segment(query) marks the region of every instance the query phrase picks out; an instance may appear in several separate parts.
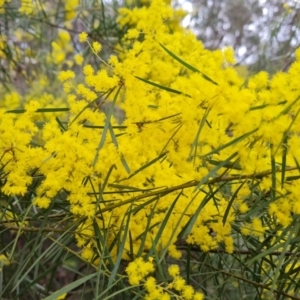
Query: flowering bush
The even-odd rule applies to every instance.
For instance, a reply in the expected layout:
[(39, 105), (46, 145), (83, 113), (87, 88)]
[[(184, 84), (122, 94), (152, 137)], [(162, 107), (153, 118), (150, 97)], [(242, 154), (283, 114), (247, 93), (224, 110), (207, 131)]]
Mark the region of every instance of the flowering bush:
[[(19, 93), (7, 93), (3, 96), (5, 105), (0, 111), (1, 195), (5, 199), (1, 205), (3, 231), (8, 229), (17, 231), (15, 242), (3, 248), (10, 260), (15, 259), (17, 240), (28, 233), (37, 232), (36, 248), (40, 239), (48, 238), (54, 243), (39, 259), (51, 257), (51, 248), (60, 250), (61, 256), (56, 261), (58, 265), (70, 258), (67, 253), (97, 270), (49, 297), (58, 297), (90, 279), (98, 281), (95, 295), (103, 299), (113, 291), (147, 299), (203, 299), (204, 295), (214, 295), (213, 286), (220, 282), (215, 295), (243, 281), (247, 289), (259, 297), (269, 297), (267, 293), (275, 293), (277, 297), (297, 297), (299, 268), (297, 258), (300, 205), (299, 198), (299, 111), (300, 87), (298, 77), (300, 66), (300, 49), (295, 53), (296, 59), (286, 74), (279, 72), (271, 78), (265, 71), (245, 80), (234, 69), (235, 57), (231, 48), (214, 51), (206, 50), (193, 33), (179, 26), (184, 13), (171, 7), (169, 1), (155, 0), (133, 9), (120, 8), (117, 22), (124, 34), (115, 46), (116, 54), (103, 53), (101, 42), (91, 40), (91, 35), (83, 31), (77, 36), (82, 53), (77, 53), (69, 63), (63, 63), (74, 51), (68, 31), (59, 31), (57, 39), (51, 43), (52, 51), (44, 59), (52, 66), (66, 93), (56, 98), (49, 93), (34, 97), (29, 89), (22, 103)], [(28, 1), (22, 1), (19, 12), (35, 19), (35, 10)], [(66, 1), (66, 21), (76, 18), (75, 1)], [(30, 269), (19, 269), (24, 278), (30, 274)], [(83, 63), (89, 50), (93, 55), (90, 62)], [(122, 120), (116, 116), (116, 109), (126, 114)], [(74, 237), (79, 251), (74, 250), (70, 244)], [(208, 278), (207, 269), (214, 273), (215, 279)], [(53, 287), (48, 286), (44, 294), (51, 294)], [(23, 289), (28, 290), (33, 284), (24, 283)], [(38, 278), (31, 278), (35, 284), (42, 277), (40, 273)], [(82, 75), (77, 69), (82, 63)], [(242, 275), (233, 273), (236, 267)], [(14, 109), (22, 104), (24, 108)]]

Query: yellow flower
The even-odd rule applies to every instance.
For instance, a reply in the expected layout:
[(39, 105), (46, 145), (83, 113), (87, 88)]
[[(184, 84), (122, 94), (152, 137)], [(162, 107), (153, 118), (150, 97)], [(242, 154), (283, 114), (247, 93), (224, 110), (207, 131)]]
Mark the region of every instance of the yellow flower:
[(74, 18), (76, 15), (76, 9), (79, 4), (80, 1), (78, 0), (66, 0), (65, 2), (64, 0), (65, 10), (65, 18), (66, 20), (70, 20)]
[(203, 294), (202, 294), (198, 292), (194, 294), (193, 300), (203, 300), (204, 298)]
[(84, 60), (83, 56), (81, 54), (77, 54), (74, 56), (74, 60), (77, 65), (82, 65), (82, 64)]
[(81, 32), (78, 37), (79, 38), (79, 42), (83, 43), (83, 42), (87, 41), (87, 38), (88, 36), (86, 32)]
[(142, 279), (142, 276), (134, 274), (133, 273), (130, 277), (129, 275), (129, 281), (130, 285), (135, 286), (135, 285), (139, 285)]
[(156, 286), (156, 281), (154, 277), (148, 277), (145, 283), (145, 289), (149, 292), (153, 292), (151, 291), (155, 290)]
[(180, 270), (178, 265), (172, 265), (168, 268), (168, 272), (170, 276), (175, 277), (179, 275), (180, 271)]
[(184, 289), (186, 285), (186, 281), (181, 277), (176, 277), (174, 281), (174, 289), (177, 289), (175, 290), (180, 291)]
[(250, 229), (249, 225), (247, 225), (241, 228), (241, 233), (246, 236), (250, 235), (251, 233), (251, 227)]
[(243, 214), (247, 212), (249, 209), (248, 205), (245, 203), (241, 203), (239, 207), (239, 211)]
[[(154, 269), (153, 263), (149, 261), (147, 262), (144, 261), (143, 258), (140, 257), (133, 261), (134, 262), (129, 263), (126, 269), (126, 273), (128, 274), (129, 283), (132, 285), (138, 285), (142, 279), (146, 277), (149, 273), (153, 273)], [(154, 283), (152, 278), (147, 284), (148, 287), (153, 286)]]
[(57, 39), (58, 45), (59, 43), (61, 47), (66, 47), (69, 42), (70, 42), (71, 38), (71, 37), (68, 31), (62, 30), (58, 32), (58, 41)]
[(140, 33), (139, 32), (136, 28), (132, 29), (129, 29), (126, 36), (129, 40), (130, 39), (138, 38)]
[(58, 79), (63, 82), (74, 78), (75, 77), (75, 73), (72, 71), (68, 70), (66, 71), (61, 71), (58, 76)]
[(94, 70), (92, 66), (93, 65), (87, 64), (89, 65), (85, 65), (83, 69), (83, 72), (85, 76), (89, 76), (94, 74)]
[(234, 242), (232, 236), (227, 236), (224, 238), (225, 248), (227, 253), (233, 253), (234, 247)]
[(188, 285), (184, 287), (182, 291), (182, 295), (184, 298), (184, 299), (188, 300), (193, 299), (194, 291), (193, 287)]
[(170, 256), (171, 256), (176, 259), (177, 259), (181, 258), (182, 254), (183, 253), (179, 250), (177, 250), (176, 246), (173, 244), (169, 246), (169, 252)]
[(34, 10), (34, 6), (33, 5), (32, 0), (21, 0), (21, 5), (19, 9), (19, 12), (24, 14), (28, 15), (32, 14)]
[(232, 64), (236, 63), (236, 60), (234, 55), (234, 51), (232, 47), (227, 47), (223, 49), (223, 54), (225, 59), (228, 64)]
[(93, 249), (92, 249), (89, 247), (85, 247), (81, 254), (81, 255), (84, 259), (88, 261), (92, 261), (92, 259), (94, 256), (95, 255)]
[(52, 200), (47, 197), (37, 197), (33, 200), (35, 201), (32, 203), (40, 208), (48, 208), (51, 202), (51, 201)]
[(252, 221), (253, 233), (252, 231), (253, 235), (260, 237), (261, 236), (262, 236), (265, 230), (262, 224), (262, 222), (259, 218), (255, 217), (255, 219), (254, 217)]
[(263, 71), (261, 71), (254, 76), (249, 79), (248, 83), (248, 87), (251, 89), (263, 90), (263, 89), (267, 87), (268, 83), (269, 75), (267, 72)]
[(97, 42), (93, 42), (92, 46), (92, 50), (93, 49), (95, 53), (99, 53), (100, 52), (102, 48), (101, 44)]
[(39, 102), (35, 100), (31, 100), (28, 104), (25, 105), (25, 108), (27, 112), (34, 112), (38, 110), (41, 106)]
[(0, 273), (1, 271), (1, 267), (4, 265), (9, 265), (10, 263), (10, 262), (4, 254), (0, 254)]
[(291, 8), (288, 3), (284, 3), (283, 6), (283, 7), (285, 10), (287, 14), (293, 13), (292, 12), (293, 10)]

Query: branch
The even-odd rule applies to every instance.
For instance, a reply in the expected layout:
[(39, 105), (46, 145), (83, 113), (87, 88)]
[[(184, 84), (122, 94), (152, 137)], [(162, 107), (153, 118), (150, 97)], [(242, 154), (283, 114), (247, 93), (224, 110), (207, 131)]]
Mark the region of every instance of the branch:
[[(156, 196), (160, 197), (173, 192), (177, 190), (181, 190), (192, 187), (196, 187), (200, 181), (195, 180), (181, 185), (171, 187), (156, 191), (142, 194), (120, 202), (115, 204), (108, 205), (108, 206), (102, 209), (95, 215), (98, 215), (102, 213), (124, 205), (128, 204), (150, 197)], [(223, 176), (219, 177), (208, 180), (202, 184), (211, 184), (219, 182), (227, 182), (236, 180), (247, 179), (260, 179), (264, 177), (272, 174), (272, 170), (267, 170), (269, 171), (264, 171), (256, 174), (248, 175), (243, 175)], [(288, 167), (285, 171), (290, 171), (298, 169), (297, 167)], [(277, 170), (278, 172), (281, 170)]]

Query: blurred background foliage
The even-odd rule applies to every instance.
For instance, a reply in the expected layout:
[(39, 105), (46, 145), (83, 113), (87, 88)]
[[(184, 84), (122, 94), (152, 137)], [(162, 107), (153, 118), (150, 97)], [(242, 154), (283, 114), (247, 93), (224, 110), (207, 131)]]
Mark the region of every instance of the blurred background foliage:
[(238, 59), (238, 66), (246, 66), (252, 74), (264, 69), (272, 74), (279, 70), (285, 71), (294, 59), (293, 54), (300, 44), (300, 1), (292, 0), (225, 0), (221, 1), (217, 0), (191, 0), (187, 1), (179, 1), (176, 5), (182, 5), (190, 10), (190, 17), (186, 19), (186, 22), (196, 34), (199, 39), (210, 49), (215, 49), (230, 45), (234, 48)]
[(100, 63), (92, 53), (89, 47), (84, 46), (78, 42), (78, 33), (87, 32), (91, 41), (95, 40), (101, 43), (104, 55), (113, 53), (116, 45), (123, 35), (124, 31), (117, 26), (117, 10), (122, 4), (115, 0), (111, 1), (101, 1), (97, 0), (87, 1), (73, 0), (61, 1), (57, 0), (41, 1), (20, 1), (12, 0), (4, 2), (0, 12), (0, 80), (5, 90), (15, 89), (23, 94), (27, 92), (29, 87), (32, 88), (32, 83), (38, 81), (35, 91), (40, 85), (44, 91), (56, 92), (54, 88), (47, 83), (55, 81), (59, 71), (71, 68), (75, 71), (81, 69), (81, 65), (88, 62), (96, 66)]

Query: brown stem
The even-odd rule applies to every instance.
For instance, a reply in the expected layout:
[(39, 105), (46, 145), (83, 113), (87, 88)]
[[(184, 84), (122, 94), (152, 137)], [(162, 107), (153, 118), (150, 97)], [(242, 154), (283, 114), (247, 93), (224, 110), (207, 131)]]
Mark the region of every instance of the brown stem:
[[(101, 215), (102, 213), (127, 204), (150, 197), (157, 196), (159, 197), (168, 194), (177, 190), (182, 190), (188, 188), (197, 186), (200, 182), (195, 180), (194, 181), (188, 182), (177, 186), (166, 188), (161, 188), (158, 190), (151, 192), (143, 192), (142, 194), (114, 204), (108, 205), (95, 215)], [(219, 182), (231, 181), (245, 179), (259, 179), (272, 174), (271, 170), (267, 171), (264, 171), (257, 174), (248, 175), (244, 175), (222, 176), (208, 180), (202, 184), (211, 184)], [(2, 220), (1, 222), (2, 224), (7, 223), (16, 222), (29, 221), (33, 219), (29, 218), (26, 218), (23, 220)], [(54, 218), (68, 216), (68, 213), (65, 213), (57, 215), (49, 215), (48, 218)], [(298, 169), (297, 167), (287, 167), (285, 171), (290, 171)], [(87, 219), (87, 217), (83, 217), (83, 221)], [(43, 217), (38, 218), (43, 220)]]
[[(190, 250), (194, 252), (208, 253), (211, 254), (213, 253), (216, 254), (224, 253), (229, 255), (234, 254), (239, 255), (237, 254), (246, 255), (252, 255), (255, 251), (254, 249), (253, 251), (247, 250), (234, 250), (230, 253), (226, 252), (226, 250), (224, 249), (210, 250), (207, 252), (202, 251), (199, 247), (192, 245), (194, 246), (190, 246)], [(176, 249), (181, 250), (187, 250), (189, 246), (190, 245), (186, 244), (184, 245), (176, 245)], [(267, 254), (273, 256), (278, 256), (282, 255), (282, 252), (278, 251), (275, 251), (273, 252)], [(284, 256), (291, 256), (296, 254), (293, 252), (289, 252), (284, 253)], [(257, 254), (262, 253), (264, 252), (260, 252), (258, 253), (254, 253)]]
[[(168, 194), (177, 190), (182, 190), (188, 188), (197, 186), (200, 182), (195, 180), (193, 181), (176, 186), (162, 189), (157, 191), (146, 193), (144, 193), (138, 196), (136, 196), (126, 200), (115, 204), (109, 205), (101, 210), (98, 214), (108, 211), (121, 206), (124, 205), (132, 203), (136, 201), (150, 197), (157, 196), (163, 196), (164, 194)], [(272, 170), (267, 170), (269, 171), (264, 171), (256, 174), (248, 175), (243, 175), (223, 176), (219, 177), (208, 180), (207, 181), (203, 183), (203, 185), (207, 184), (211, 184), (219, 182), (231, 181), (245, 179), (259, 179), (272, 174)], [(297, 167), (288, 167), (285, 171), (290, 171), (298, 169)]]

